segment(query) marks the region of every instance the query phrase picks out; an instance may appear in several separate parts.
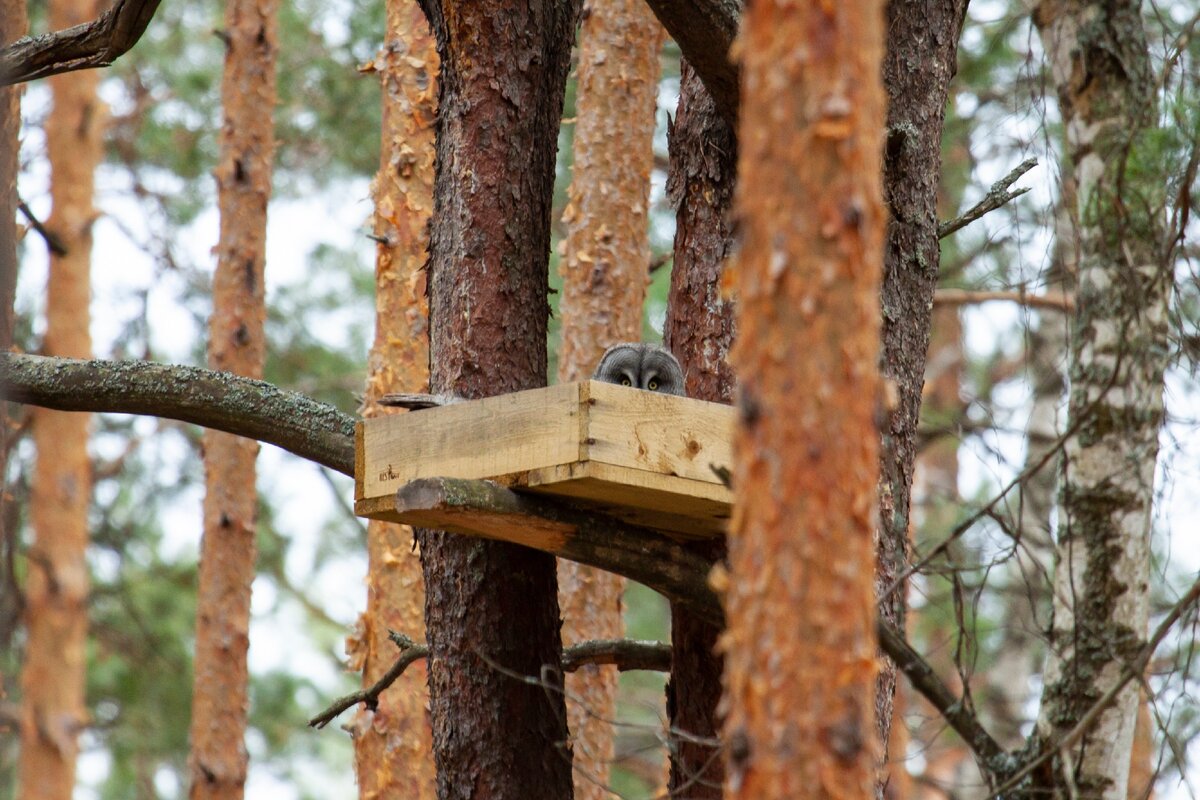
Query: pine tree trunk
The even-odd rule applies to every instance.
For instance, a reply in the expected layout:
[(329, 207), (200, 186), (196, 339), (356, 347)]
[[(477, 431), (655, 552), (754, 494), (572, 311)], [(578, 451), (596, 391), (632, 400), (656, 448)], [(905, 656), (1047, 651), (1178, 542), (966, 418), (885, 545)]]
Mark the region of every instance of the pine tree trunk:
[[(86, 660), (89, 578), (86, 551), (89, 538), (88, 513), (92, 491), (91, 466), (87, 450), (90, 415), (32, 409), (36, 458), (29, 509), (33, 534), (24, 593), (27, 640), (21, 679), (22, 690), (21, 743), (18, 768), (18, 797), (24, 800), (69, 800), (74, 789), (79, 735), (88, 718), (85, 703)], [(64, 244), (66, 255), (51, 254), (46, 303), (47, 324), (43, 347), (46, 355), (90, 358), (90, 266), (92, 243), (94, 176), (102, 158), (107, 109), (97, 96), (98, 72), (78, 73), (51, 77), (52, 107), (45, 129), (51, 172), (52, 213), (45, 226)], [(100, 10), (92, 0), (57, 0), (50, 5), (50, 26), (64, 28), (90, 20)]]
[[(546, 383), (547, 265), (556, 141), (579, 1), (545, 0), (518, 5), (497, 0), (423, 0), (441, 58), (434, 213), (429, 257), (431, 390), (475, 398), (541, 386)], [(528, 797), (533, 786), (542, 798), (570, 798), (572, 783), (564, 701), (559, 690), (528, 685), (520, 676), (557, 683), (561, 654), (555, 563), (553, 557), (511, 544), (477, 540), (437, 531), (418, 532), (426, 591), (426, 626), (431, 655), (428, 675), (439, 798), (505, 800)]]
[[(198, 585), (195, 668), (190, 737), (190, 797), (235, 800), (243, 796), (248, 763), (244, 742), (248, 709), (247, 650), (251, 592), (256, 556), (256, 456), (260, 446), (254, 441), (211, 430), (204, 434), (206, 490)], [(253, 378), (261, 378), (265, 357), (264, 267), (268, 200), (270, 196), (274, 142), (272, 113), (275, 103), (276, 14), (279, 6), (270, 0), (228, 0), (225, 24), (226, 59), (222, 84), (223, 117), (220, 160), (216, 170), (220, 226), (209, 333), (208, 366)]]
[[(722, 118), (693, 68), (682, 61), (679, 105), (670, 138), (669, 194), (677, 209), (673, 269), (663, 340), (684, 366), (688, 396), (715, 402), (731, 403), (735, 381), (727, 356), (734, 330), (734, 304), (723, 297), (721, 283), (726, 258), (733, 247), (732, 203), (736, 171), (736, 145), (732, 127)], [(718, 800), (722, 794), (724, 759), (714, 744), (721, 730), (717, 710), (721, 695), (722, 660), (715, 650), (720, 630), (676, 605), (672, 607), (672, 668), (667, 690), (667, 709), (672, 731), (683, 732), (672, 739), (669, 789), (692, 800)], [(706, 554), (715, 560), (725, 557), (725, 541), (712, 542)]]
[[(932, 323), (933, 298), (939, 274), (937, 201), (940, 177), (942, 131), (949, 84), (956, 68), (958, 43), (968, 0), (896, 0), (887, 4), (887, 48), (883, 71), (888, 100), (886, 145), (884, 151), (884, 195), (889, 214), (882, 289), (882, 372), (895, 385), (897, 402), (882, 430), (877, 573), (880, 586), (891, 585), (906, 565), (910, 518), (910, 501), (924, 373)], [(887, 742), (896, 677), (894, 666), (886, 659), (881, 672), (876, 711), (881, 741)], [(901, 589), (882, 599), (880, 615), (903, 630), (905, 592)]]
[[(580, 27), (572, 181), (564, 219), (568, 231), (560, 269), (563, 279), (560, 307), (562, 346), (559, 353), (558, 378), (561, 383), (588, 379), (606, 347), (622, 341), (639, 341), (649, 268), (648, 209), (662, 28), (643, 0), (594, 0)], [(566, 677), (569, 723), (574, 752), (575, 797), (581, 800), (606, 800), (609, 769), (614, 753), (614, 726), (618, 672), (614, 666), (587, 666)], [(607, 572), (565, 560), (558, 562), (559, 600), (563, 618), (562, 638), (566, 645), (594, 639), (616, 639), (624, 635), (622, 601), (625, 579)]]
[[(1079, 267), (1075, 325), (1072, 331), (1068, 420), (1053, 596), (1054, 616), (1037, 737), (1047, 746), (1073, 728), (1094, 702), (1119, 680), (1124, 667), (1144, 644), (1147, 635), (1151, 513), (1159, 434), (1163, 419), (1163, 377), (1168, 357), (1168, 309), (1173, 283), (1169, 257), (1164, 251), (1167, 177), (1172, 166), (1163, 162), (1162, 144), (1144, 139), (1156, 126), (1155, 84), (1138, 3), (1056, 0), (1039, 4), (1033, 13), (1057, 88), (1077, 202), (1073, 216)], [(1039, 788), (1063, 797), (1068, 791), (1083, 796), (1125, 800), (1138, 706), (1138, 684), (1134, 680), (1073, 747), (1056, 749), (1055, 763), (1038, 774)]]
[(798, 5), (777, 0), (752, 4), (742, 22), (743, 61), (737, 204), (744, 238), (735, 274), (738, 302), (738, 337), (732, 355), (740, 383), (734, 471), (735, 510), (729, 539), (730, 563), (726, 601), (728, 628), (722, 638), (725, 655), (727, 786), (733, 799), (866, 798), (874, 793), (878, 747), (873, 704), (877, 677), (873, 556), (877, 514), (880, 288), (885, 217), (878, 169), (886, 102), (880, 80), (885, 32), (883, 2)]
[[(437, 55), (433, 37), (421, 9), (406, 0), (388, 0), (386, 7), (387, 38), (372, 67), (381, 78), (383, 103), (380, 168), (374, 183), (376, 254), (376, 325), (362, 415), (365, 419), (389, 412), (376, 401), (387, 392), (425, 392), (429, 382), (428, 311), (424, 265), (428, 244), (427, 227), (433, 206), (434, 136), (437, 106)], [(403, 797), (413, 800), (431, 800), (436, 794), (428, 704), (427, 671), (424, 659), (412, 664), (381, 697), (375, 710), (360, 708), (353, 724), (357, 780), (361, 798)], [(401, 631), (418, 640), (424, 639), (424, 594), (420, 563), (414, 553), (411, 527), (373, 520), (368, 523), (368, 598), (355, 635), (347, 642), (352, 665), (362, 670), (364, 687), (374, 684), (394, 663), (398, 650), (388, 637), (389, 630)]]

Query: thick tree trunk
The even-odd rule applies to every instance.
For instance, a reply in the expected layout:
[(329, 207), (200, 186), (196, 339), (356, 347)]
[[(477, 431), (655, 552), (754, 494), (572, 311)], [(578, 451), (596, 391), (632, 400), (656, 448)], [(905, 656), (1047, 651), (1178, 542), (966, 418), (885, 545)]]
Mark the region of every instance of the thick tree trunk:
[[(685, 373), (688, 396), (729, 404), (736, 383), (727, 356), (734, 330), (734, 305), (723, 297), (721, 283), (726, 258), (734, 244), (731, 211), (736, 171), (736, 144), (732, 126), (723, 119), (695, 71), (685, 60), (681, 65), (680, 100), (670, 139), (669, 194), (676, 207), (674, 262), (664, 335), (665, 344), (679, 359)], [(680, 796), (700, 800), (721, 798), (725, 761), (714, 743), (721, 731), (717, 710), (721, 695), (722, 660), (715, 650), (719, 629), (675, 604), (672, 608), (672, 670), (667, 689), (667, 708), (672, 730), (683, 733), (672, 741), (669, 789)], [(706, 548), (705, 556), (717, 561), (726, 555), (723, 540)]]
[[(256, 556), (256, 441), (208, 430), (204, 437), (206, 490), (198, 583), (195, 668), (190, 735), (190, 797), (235, 800), (243, 796), (248, 762), (244, 742), (248, 708), (247, 650), (251, 592)], [(265, 358), (264, 268), (268, 201), (270, 196), (274, 142), (272, 111), (275, 104), (276, 4), (271, 0), (228, 0), (225, 23), (226, 56), (222, 86), (223, 117), (220, 161), (216, 170), (220, 226), (208, 344), (209, 367), (260, 379)]]
[[(21, 744), (18, 768), (18, 796), (24, 800), (68, 800), (73, 794), (79, 734), (86, 722), (85, 683), (89, 580), (86, 552), (89, 537), (87, 516), (93, 487), (87, 448), (90, 416), (37, 409), (33, 413), (34, 442), (37, 455), (30, 502), (33, 541), (29, 550), (25, 595), (26, 649), (22, 667)], [(50, 355), (83, 358), (90, 357), (90, 264), (92, 245), (94, 174), (100, 162), (107, 109), (97, 96), (98, 73), (80, 73), (50, 79), (54, 103), (45, 127), (51, 171), (52, 214), (46, 223), (66, 247), (66, 255), (51, 255), (46, 304), (47, 324), (43, 348)], [(98, 11), (93, 0), (57, 0), (50, 5), (50, 26), (61, 29), (88, 20)]]
[(1159, 433), (1163, 420), (1163, 377), (1168, 357), (1168, 307), (1173, 283), (1170, 262), (1164, 249), (1167, 170), (1160, 144), (1141, 140), (1156, 124), (1155, 84), (1138, 3), (1055, 0), (1039, 4), (1033, 13), (1057, 88), (1077, 198), (1074, 219), (1079, 266), (1076, 315), (1071, 344), (1069, 423), (1057, 541), (1053, 624), (1037, 733), (1042, 746), (1055, 748), (1055, 762), (1036, 776), (1039, 787), (1047, 792), (1125, 800), (1138, 706), (1138, 682), (1131, 682), (1072, 747), (1060, 748), (1053, 743), (1073, 728), (1094, 702), (1118, 681), (1126, 665), (1144, 644), (1147, 635), (1151, 513)]
[[(556, 143), (578, 1), (422, 0), (438, 43), (440, 60), (435, 206), (430, 245), (431, 390), (477, 398), (546, 384), (547, 264)], [(544, 798), (570, 798), (572, 785), (564, 701), (559, 690), (528, 685), (522, 676), (557, 683), (561, 648), (554, 558), (519, 546), (479, 541), (437, 531), (418, 532), (426, 591), (426, 625), (432, 655), (429, 679), (439, 798), (526, 798), (533, 787)]]
[(879, 295), (885, 219), (878, 168), (886, 103), (880, 80), (885, 28), (883, 3), (797, 4), (756, 1), (743, 19), (743, 84), (737, 205), (745, 233), (735, 278), (738, 295), (738, 339), (732, 352), (740, 383), (734, 478), (735, 511), (731, 526), (725, 650), (727, 785), (733, 798), (865, 798), (874, 792), (877, 753), (873, 696), (877, 678), (873, 562), (879, 446), (876, 418), (879, 395)]
[[(562, 346), (559, 352), (558, 380), (566, 382), (588, 379), (607, 346), (640, 339), (650, 256), (648, 233), (649, 192), (662, 28), (642, 0), (593, 0), (580, 27), (573, 173), (565, 219), (568, 231), (560, 269), (563, 279), (561, 299)], [(575, 797), (602, 800), (611, 796), (606, 787), (614, 749), (614, 720), (618, 673), (615, 668), (592, 665), (566, 676), (569, 722), (574, 752)], [(559, 600), (563, 618), (562, 638), (565, 646), (595, 639), (615, 639), (623, 636), (622, 599), (625, 582), (621, 577), (569, 561), (558, 562)]]
[[(910, 501), (924, 373), (932, 321), (932, 302), (939, 274), (937, 199), (939, 187), (943, 122), (949, 83), (955, 72), (958, 43), (968, 0), (895, 0), (887, 4), (887, 50), (882, 72), (888, 98), (886, 146), (884, 152), (884, 195), (889, 213), (882, 291), (882, 369), (885, 379), (895, 384), (897, 402), (882, 430), (877, 577), (880, 586), (891, 585), (906, 565), (910, 519)], [(882, 741), (887, 742), (895, 687), (895, 667), (889, 661), (882, 669), (875, 713)], [(901, 589), (882, 599), (880, 614), (902, 630), (905, 593)]]
[[(386, 9), (387, 38), (372, 67), (381, 79), (383, 104), (380, 168), (374, 183), (376, 251), (376, 324), (362, 416), (368, 418), (389, 412), (376, 401), (387, 392), (424, 392), (428, 386), (428, 310), (424, 266), (428, 242), (427, 228), (433, 205), (434, 157), (438, 61), (433, 36), (419, 7), (406, 0), (389, 0)], [(398, 797), (431, 800), (436, 794), (425, 663), (414, 663), (379, 699), (376, 709), (360, 708), (353, 724), (357, 780), (361, 797)], [(373, 520), (368, 523), (368, 606), (347, 646), (353, 666), (361, 668), (364, 686), (373, 685), (394, 663), (398, 649), (388, 637), (389, 630), (402, 631), (418, 640), (424, 639), (424, 595), (420, 564), (413, 552), (411, 527)]]

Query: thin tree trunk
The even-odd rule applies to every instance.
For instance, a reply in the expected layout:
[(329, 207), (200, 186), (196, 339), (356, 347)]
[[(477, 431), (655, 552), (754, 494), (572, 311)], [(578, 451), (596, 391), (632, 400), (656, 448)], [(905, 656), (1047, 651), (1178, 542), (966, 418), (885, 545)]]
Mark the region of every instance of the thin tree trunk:
[[(547, 266), (556, 141), (579, 1), (546, 0), (517, 4), (493, 0), (422, 0), (437, 40), (440, 60), (435, 206), (430, 243), (431, 390), (477, 398), (546, 384)], [(518, 799), (528, 797), (532, 786), (543, 798), (568, 798), (573, 794), (564, 700), (558, 690), (561, 647), (554, 558), (507, 543), (480, 541), (438, 531), (418, 531), (426, 593), (426, 626), (431, 655), (429, 678), (434, 749), (440, 798)], [(530, 686), (522, 677), (541, 678), (551, 687)]]
[[(1072, 337), (1067, 439), (1053, 592), (1054, 616), (1037, 735), (1043, 746), (1056, 747), (1054, 762), (1034, 776), (1039, 788), (1052, 793), (1125, 800), (1138, 706), (1138, 683), (1132, 681), (1073, 747), (1057, 748), (1054, 743), (1074, 727), (1099, 696), (1111, 688), (1147, 637), (1151, 513), (1159, 432), (1163, 421), (1163, 377), (1168, 357), (1168, 309), (1173, 282), (1165, 247), (1166, 172), (1161, 145), (1138, 139), (1156, 126), (1155, 86), (1138, 1), (1096, 2), (1056, 0), (1039, 4), (1033, 13), (1057, 88), (1077, 197), (1074, 219), (1079, 265), (1076, 315)], [(1136, 156), (1138, 169), (1127, 168)]]
[[(587, 379), (607, 347), (621, 341), (639, 341), (649, 268), (648, 209), (662, 28), (643, 0), (594, 0), (580, 27), (573, 173), (565, 219), (568, 229), (564, 258), (559, 267), (564, 281), (561, 296), (562, 346), (559, 353), (558, 380), (564, 382)], [(596, 665), (583, 668), (566, 677), (569, 723), (574, 752), (575, 798), (601, 800), (612, 796), (606, 787), (614, 749), (614, 729), (618, 670)], [(559, 601), (563, 618), (562, 638), (565, 646), (592, 639), (615, 639), (623, 636), (622, 599), (625, 582), (621, 577), (569, 561), (558, 561)]]
[[(31, 489), (30, 512), (33, 540), (28, 553), (28, 574), (24, 590), (27, 639), (22, 673), (21, 744), (18, 768), (18, 797), (24, 800), (68, 800), (74, 790), (79, 733), (86, 722), (85, 685), (89, 571), (85, 556), (89, 537), (87, 516), (92, 492), (91, 467), (87, 451), (90, 415), (33, 409), (33, 434), (37, 456)], [(50, 78), (53, 105), (45, 127), (51, 171), (52, 213), (45, 226), (60, 238), (67, 251), (63, 256), (51, 254), (46, 303), (47, 326), (42, 350), (49, 355), (88, 359), (91, 354), (89, 302), (95, 172), (103, 156), (103, 134), (108, 110), (97, 97), (98, 73), (79, 73)], [(93, 0), (56, 0), (50, 4), (50, 26), (57, 29), (87, 21), (99, 11)]]
[[(736, 171), (736, 144), (732, 127), (721, 116), (695, 71), (682, 61), (678, 110), (670, 138), (669, 194), (677, 209), (674, 261), (664, 334), (665, 345), (678, 357), (685, 372), (688, 396), (715, 402), (731, 403), (735, 380), (727, 358), (734, 331), (734, 304), (722, 296), (721, 281), (726, 258), (733, 245), (732, 203)], [(721, 729), (717, 709), (721, 694), (722, 660), (716, 651), (719, 629), (676, 605), (672, 606), (672, 672), (667, 688), (667, 709), (673, 734), (669, 787), (677, 796), (701, 800), (721, 798), (725, 759), (715, 743)], [(706, 555), (716, 561), (725, 555), (725, 541), (709, 544)]]
[[(20, 86), (0, 88), (0, 351), (7, 352), (13, 344), (15, 313), (15, 286), (18, 269), (16, 216), (17, 210), (17, 179), (19, 170)], [(0, 557), (6, 557), (16, 537), (10, 537), (7, 530), (9, 495), (6, 480), (11, 431), (8, 404), (0, 397)], [(28, 25), (25, 0), (0, 0), (0, 47), (24, 35)], [(0, 599), (0, 651), (7, 651), (22, 612), (18, 592), (6, 592)]]
[[(251, 591), (256, 559), (256, 441), (208, 430), (204, 437), (206, 490), (198, 585), (196, 645), (189, 762), (191, 775), (190, 797), (232, 800), (243, 796), (248, 762), (244, 742), (248, 708), (247, 648)], [(270, 0), (229, 0), (226, 10), (226, 57), (222, 86), (223, 118), (220, 161), (216, 170), (220, 226), (209, 333), (209, 367), (260, 379), (265, 358), (264, 272), (267, 208), (270, 195), (274, 144), (272, 110), (275, 104), (276, 4)]]
[[(923, 382), (932, 321), (932, 302), (939, 274), (937, 201), (940, 177), (942, 130), (949, 83), (955, 72), (958, 44), (968, 0), (895, 0), (887, 4), (887, 49), (883, 72), (888, 99), (886, 146), (884, 152), (884, 195), (889, 213), (882, 290), (882, 372), (895, 385), (897, 401), (882, 429), (877, 576), (880, 586), (891, 585), (906, 565), (910, 518), (910, 500)], [(882, 668), (875, 712), (881, 741), (888, 742), (896, 675), (894, 665), (888, 660)], [(881, 600), (880, 615), (902, 630), (906, 594), (902, 589)]]
[(725, 651), (727, 786), (733, 798), (866, 798), (874, 792), (878, 751), (873, 700), (877, 678), (873, 564), (879, 446), (877, 424), (881, 257), (885, 219), (878, 167), (886, 103), (880, 80), (885, 32), (883, 2), (796, 5), (777, 0), (751, 5), (743, 21), (743, 83), (737, 204), (745, 235), (735, 277), (739, 307), (733, 359), (740, 383), (734, 471), (735, 511), (731, 526)]
[[(437, 107), (437, 56), (434, 40), (422, 11), (408, 0), (390, 0), (386, 5), (387, 38), (372, 67), (381, 78), (383, 105), (380, 168), (374, 183), (376, 251), (376, 326), (362, 416), (368, 418), (389, 412), (376, 401), (385, 393), (426, 391), (429, 382), (428, 311), (424, 265), (428, 244), (427, 228), (433, 205), (434, 159), (434, 129)], [(428, 800), (436, 795), (425, 661), (414, 663), (379, 699), (376, 709), (360, 708), (353, 724), (357, 780), (361, 798), (394, 797)], [(402, 631), (419, 640), (424, 638), (424, 593), (420, 564), (413, 552), (413, 532), (410, 527), (373, 520), (368, 523), (368, 606), (347, 646), (353, 666), (362, 670), (364, 687), (374, 684), (394, 663), (398, 650), (388, 637), (389, 630)]]

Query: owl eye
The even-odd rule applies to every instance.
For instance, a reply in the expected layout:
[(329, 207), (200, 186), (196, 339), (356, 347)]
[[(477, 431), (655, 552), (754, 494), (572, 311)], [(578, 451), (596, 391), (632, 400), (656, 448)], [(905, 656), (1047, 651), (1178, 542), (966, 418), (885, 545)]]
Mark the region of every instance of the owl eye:
[(627, 377), (622, 377), (620, 384), (627, 387), (632, 386), (631, 380)]
[(656, 391), (659, 387), (659, 383), (656, 379), (652, 379), (647, 383), (647, 388), (652, 391)]

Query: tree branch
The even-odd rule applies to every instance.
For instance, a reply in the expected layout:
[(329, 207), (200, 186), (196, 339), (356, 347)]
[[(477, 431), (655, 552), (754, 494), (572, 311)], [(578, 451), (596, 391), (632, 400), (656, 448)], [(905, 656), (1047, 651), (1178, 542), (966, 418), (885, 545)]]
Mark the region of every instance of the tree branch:
[(0, 50), (0, 87), (79, 69), (108, 66), (130, 49), (141, 37), (162, 0), (116, 0), (115, 4), (95, 20), (60, 31), (20, 39)]
[(579, 510), (568, 504), (537, 495), (519, 494), (491, 481), (425, 477), (403, 485), (396, 494), (396, 508), (407, 524), (520, 544), (567, 559), (614, 572), (645, 585), (717, 625), (722, 625), (723, 615), (719, 601), (706, 582), (712, 563), (705, 557), (655, 531), (627, 524), (599, 513)]
[(169, 418), (269, 443), (352, 477), (354, 473), (354, 419), (330, 406), (294, 392), (282, 390), (267, 383), (201, 368), (136, 361), (81, 360), (0, 353), (0, 392), (5, 400), (66, 411), (126, 413)]
[[(630, 640), (592, 640), (564, 648), (562, 654), (562, 669), (570, 673), (590, 664), (616, 665), (619, 671), (644, 670), (668, 672), (671, 664), (671, 648), (664, 643)], [(340, 714), (359, 703), (365, 703), (369, 710), (375, 710), (380, 695), (414, 662), (429, 655), (428, 645), (420, 645), (404, 634), (393, 631), (388, 636), (400, 649), (400, 655), (386, 673), (369, 688), (351, 693), (336, 700), (308, 723), (310, 727), (323, 728)]]
[(934, 305), (964, 305), (995, 301), (1010, 301), (1033, 308), (1051, 309), (1069, 313), (1074, 312), (1075, 296), (1063, 292), (1054, 292), (1041, 294), (1029, 293), (1022, 289), (1013, 291), (989, 290), (938, 289), (934, 296)]
[(730, 57), (730, 48), (737, 34), (742, 10), (742, 3), (738, 0), (647, 0), (648, 5), (663, 26), (678, 45), (682, 54), (699, 76), (712, 98), (719, 113), (732, 126), (736, 127), (739, 98), (739, 70)]
[(938, 227), (938, 239), (945, 238), (990, 212), (1002, 207), (1012, 200), (1029, 191), (1029, 187), (1010, 192), (1009, 189), (1015, 181), (1038, 164), (1037, 158), (1029, 158), (1010, 171), (1005, 177), (994, 183), (982, 200), (966, 212), (955, 219), (940, 223)]
[(978, 719), (965, 705), (962, 698), (954, 694), (938, 677), (932, 668), (889, 623), (880, 618), (877, 621), (877, 633), (881, 647), (891, 658), (916, 690), (939, 711), (948, 724), (957, 732), (979, 760), (985, 764), (995, 764), (1007, 754), (1004, 748), (983, 728)]

